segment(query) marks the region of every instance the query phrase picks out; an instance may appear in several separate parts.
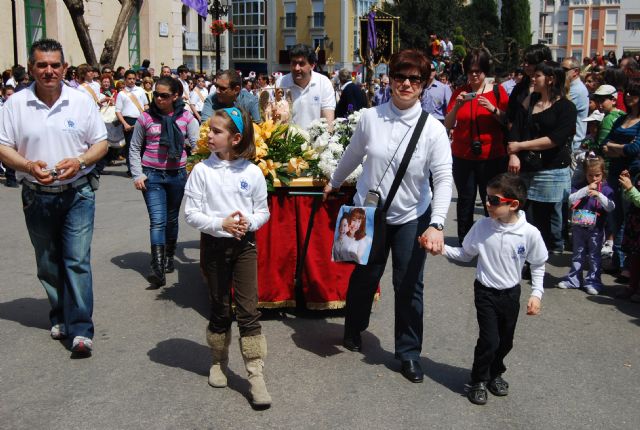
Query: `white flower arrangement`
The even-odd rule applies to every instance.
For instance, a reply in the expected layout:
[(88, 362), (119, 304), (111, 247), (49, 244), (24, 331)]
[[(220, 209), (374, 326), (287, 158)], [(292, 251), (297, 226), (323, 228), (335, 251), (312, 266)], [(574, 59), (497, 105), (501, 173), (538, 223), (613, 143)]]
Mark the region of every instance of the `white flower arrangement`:
[[(329, 132), (329, 128), (325, 118), (313, 121), (307, 130), (310, 138), (311, 148), (317, 154), (318, 168), (324, 177), (330, 178), (333, 174), (347, 146), (361, 116), (360, 112), (351, 113), (348, 118), (337, 118), (334, 123), (334, 128), (332, 132)], [(349, 176), (346, 180), (347, 183), (355, 183), (363, 171), (360, 164)]]

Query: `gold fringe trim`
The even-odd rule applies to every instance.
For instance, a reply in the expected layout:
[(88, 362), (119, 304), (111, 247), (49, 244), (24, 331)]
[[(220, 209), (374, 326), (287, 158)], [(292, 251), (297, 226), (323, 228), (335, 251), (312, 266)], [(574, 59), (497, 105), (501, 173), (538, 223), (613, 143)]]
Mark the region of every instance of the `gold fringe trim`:
[(284, 300), (286, 301), (272, 302), (258, 302), (258, 308), (268, 309), (283, 308), (293, 308), (297, 305), (295, 300)]
[(312, 302), (307, 302), (306, 305), (307, 309), (312, 310), (332, 310), (341, 309), (345, 307), (346, 303), (345, 301), (330, 301), (328, 302), (320, 302), (316, 303)]

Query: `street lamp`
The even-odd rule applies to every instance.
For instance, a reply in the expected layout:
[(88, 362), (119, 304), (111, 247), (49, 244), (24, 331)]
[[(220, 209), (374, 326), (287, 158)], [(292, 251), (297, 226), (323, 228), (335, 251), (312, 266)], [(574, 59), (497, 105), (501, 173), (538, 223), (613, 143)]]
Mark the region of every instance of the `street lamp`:
[[(214, 20), (220, 20), (221, 16), (226, 16), (231, 8), (232, 7), (231, 0), (208, 0), (208, 8), (209, 14), (211, 14)], [(221, 65), (220, 42), (220, 35), (216, 33), (215, 37), (216, 67), (216, 74), (220, 69)]]

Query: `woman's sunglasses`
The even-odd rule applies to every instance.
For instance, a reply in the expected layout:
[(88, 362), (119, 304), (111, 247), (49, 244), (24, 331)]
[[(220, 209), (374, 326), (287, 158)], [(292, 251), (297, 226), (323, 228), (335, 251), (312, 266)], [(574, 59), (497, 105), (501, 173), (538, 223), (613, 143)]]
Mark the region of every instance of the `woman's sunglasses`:
[(488, 202), (490, 206), (499, 206), (502, 204), (509, 204), (512, 202), (518, 200), (516, 199), (512, 199), (499, 196), (495, 195), (487, 195), (487, 202)]
[(173, 97), (171, 93), (160, 93), (156, 91), (153, 92), (154, 98), (166, 99), (169, 98)]

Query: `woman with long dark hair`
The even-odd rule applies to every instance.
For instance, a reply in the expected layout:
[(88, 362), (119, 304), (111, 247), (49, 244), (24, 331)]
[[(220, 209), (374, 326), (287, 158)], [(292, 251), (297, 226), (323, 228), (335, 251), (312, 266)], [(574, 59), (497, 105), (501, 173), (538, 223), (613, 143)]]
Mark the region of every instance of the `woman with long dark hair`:
[(561, 253), (565, 247), (562, 235), (562, 203), (568, 195), (570, 188), (571, 173), (569, 168), (571, 159), (571, 141), (575, 132), (577, 113), (575, 105), (565, 97), (565, 72), (559, 64), (554, 62), (544, 62), (538, 64), (534, 69), (532, 93), (525, 98), (512, 126), (508, 150), (511, 157), (508, 169), (513, 173), (519, 173), (526, 182), (528, 191), (527, 219), (539, 229), (547, 247), (553, 253)]
[(151, 270), (147, 278), (151, 285), (156, 288), (166, 285), (165, 274), (174, 271), (174, 256), (178, 234), (178, 220), (180, 207), (187, 179), (185, 141), (187, 137), (193, 148), (199, 134), (199, 123), (185, 106), (180, 96), (182, 87), (179, 81), (170, 77), (163, 77), (158, 80), (155, 87), (153, 101), (148, 110), (142, 113), (135, 124), (130, 151), (131, 168), (135, 189), (142, 191), (150, 218)]

